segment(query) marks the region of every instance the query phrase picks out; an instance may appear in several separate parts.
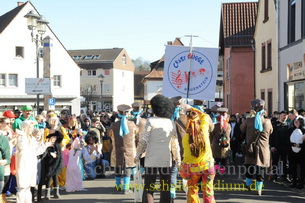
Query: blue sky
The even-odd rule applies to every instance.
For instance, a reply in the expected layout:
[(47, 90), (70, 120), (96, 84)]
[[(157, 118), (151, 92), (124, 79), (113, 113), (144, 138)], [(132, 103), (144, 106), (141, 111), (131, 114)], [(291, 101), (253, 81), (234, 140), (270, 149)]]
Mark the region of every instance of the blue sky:
[[(151, 1), (143, 0), (85, 0), (31, 0), (32, 3), (41, 15), (43, 15), (50, 22), (49, 26), (68, 50), (73, 49), (98, 49), (118, 47), (125, 48), (131, 59), (140, 57), (151, 62), (159, 59), (164, 53), (166, 41), (172, 41), (177, 37), (181, 37), (182, 42), (186, 45), (189, 45), (190, 39), (183, 36), (188, 35), (198, 35), (199, 37), (193, 39), (193, 46), (200, 47), (218, 47), (218, 42), (220, 19), (221, 3), (234, 2), (247, 2), (256, 0), (194, 0), (190, 1), (182, 0), (155, 0)], [(8, 0), (1, 0), (0, 5), (0, 16), (16, 7), (18, 1)]]

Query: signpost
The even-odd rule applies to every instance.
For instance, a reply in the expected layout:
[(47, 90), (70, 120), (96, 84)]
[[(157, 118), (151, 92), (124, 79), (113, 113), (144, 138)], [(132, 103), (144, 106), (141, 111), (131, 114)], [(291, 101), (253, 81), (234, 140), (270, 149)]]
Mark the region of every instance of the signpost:
[(25, 78), (25, 92), (30, 95), (36, 95), (40, 94), (43, 95), (47, 95), (51, 94), (51, 88), (50, 79), (48, 78)]

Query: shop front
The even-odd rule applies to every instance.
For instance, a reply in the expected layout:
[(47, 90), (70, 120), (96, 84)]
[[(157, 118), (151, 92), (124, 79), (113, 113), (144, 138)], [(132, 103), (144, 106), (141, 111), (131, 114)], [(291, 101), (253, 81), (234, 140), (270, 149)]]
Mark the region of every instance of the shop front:
[(305, 55), (304, 53), (303, 61), (301, 61), (293, 63), (287, 65), (287, 69), (289, 78), (288, 77), (288, 82), (285, 83), (285, 96), (286, 94), (285, 103), (285, 109), (291, 110), (294, 109), (298, 110), (303, 109), (305, 109), (305, 59)]

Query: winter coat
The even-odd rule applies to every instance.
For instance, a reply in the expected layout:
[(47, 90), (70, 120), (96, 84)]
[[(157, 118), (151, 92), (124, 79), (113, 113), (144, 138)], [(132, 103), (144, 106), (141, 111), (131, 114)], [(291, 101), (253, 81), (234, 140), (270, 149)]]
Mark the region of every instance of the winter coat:
[(119, 133), (120, 131), (120, 125), (121, 121), (120, 120), (111, 124), (110, 128), (109, 129), (108, 134), (111, 139), (112, 143), (111, 160), (111, 166), (114, 167), (131, 167), (135, 166), (134, 160), (136, 153), (136, 138), (135, 136), (138, 130), (138, 129), (134, 122), (132, 121), (128, 121), (128, 128), (129, 132), (128, 134), (121, 137)]
[(270, 119), (267, 119), (263, 117), (261, 117), (263, 127), (263, 131), (261, 132), (257, 131), (254, 127), (255, 116), (251, 118), (247, 118), (241, 125), (240, 128), (242, 132), (242, 133), (246, 133), (246, 143), (249, 144), (255, 141), (258, 135), (259, 136), (260, 136), (257, 142), (256, 152), (255, 156), (250, 156), (246, 155), (245, 158), (245, 163), (247, 164), (254, 165), (262, 167), (269, 167), (270, 165), (270, 158), (269, 141), (269, 137), (272, 132), (273, 132), (273, 128)]
[[(213, 157), (215, 159), (222, 159), (228, 157), (230, 153), (230, 143), (231, 126), (228, 122), (226, 129), (221, 129), (220, 127), (220, 123), (218, 123), (214, 125), (214, 129), (211, 134), (210, 137), (212, 149)], [(220, 139), (223, 134), (227, 137), (228, 142), (229, 146), (225, 148), (221, 147), (220, 143)]]

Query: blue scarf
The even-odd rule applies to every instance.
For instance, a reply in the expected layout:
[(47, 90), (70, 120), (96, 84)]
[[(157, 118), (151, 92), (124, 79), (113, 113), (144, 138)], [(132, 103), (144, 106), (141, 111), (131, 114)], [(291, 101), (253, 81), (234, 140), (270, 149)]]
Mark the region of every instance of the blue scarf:
[(215, 113), (211, 113), (210, 116), (212, 120), (212, 121), (214, 124), (217, 123), (217, 115)]
[(266, 111), (262, 110), (258, 112), (256, 112), (255, 119), (255, 126), (254, 124), (255, 129), (259, 130), (261, 132), (263, 131), (263, 127), (261, 119), (261, 114), (262, 114)]
[(131, 113), (134, 117), (132, 118), (136, 118), (136, 125), (140, 124), (139, 123), (140, 114), (144, 111), (143, 110), (142, 108), (141, 110), (137, 112), (133, 111)]
[(181, 107), (176, 107), (171, 119), (173, 121), (178, 120), (180, 118), (180, 114), (179, 114)]
[(137, 117), (139, 115), (143, 112), (143, 109), (139, 110), (138, 112), (132, 111), (131, 114), (135, 117)]
[(129, 133), (128, 126), (127, 122), (126, 115), (125, 116), (120, 114), (118, 114), (118, 117), (121, 118), (120, 129), (120, 133), (118, 134), (122, 137), (127, 134)]
[(202, 112), (204, 112), (203, 106), (195, 105), (190, 105), (193, 107), (201, 111)]

